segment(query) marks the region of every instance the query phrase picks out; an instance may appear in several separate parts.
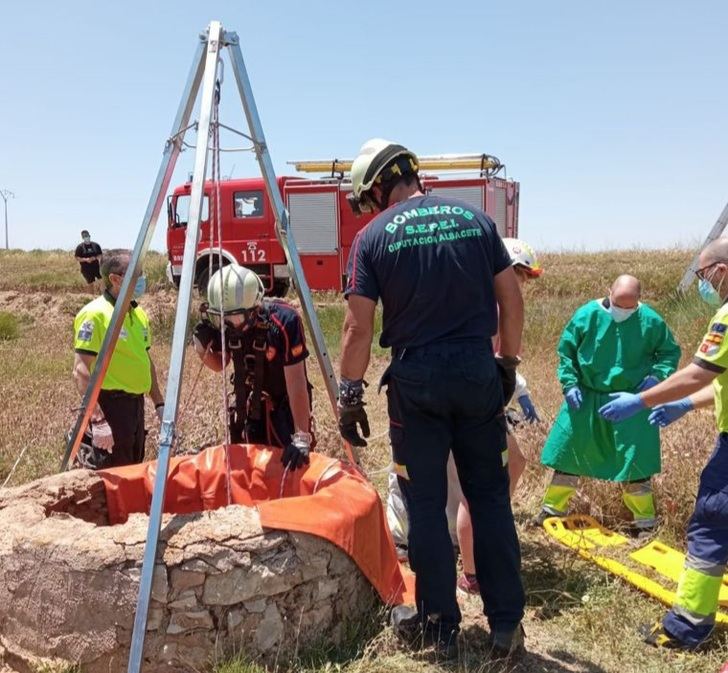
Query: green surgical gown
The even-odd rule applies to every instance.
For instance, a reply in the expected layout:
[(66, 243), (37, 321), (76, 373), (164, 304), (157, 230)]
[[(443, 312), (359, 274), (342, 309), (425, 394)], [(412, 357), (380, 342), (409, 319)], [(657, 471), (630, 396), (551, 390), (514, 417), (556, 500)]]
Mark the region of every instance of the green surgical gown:
[(618, 423), (607, 421), (598, 414), (598, 409), (609, 401), (609, 393), (623, 391), (634, 392), (645, 377), (651, 375), (663, 380), (676, 370), (680, 356), (680, 349), (665, 322), (655, 310), (644, 304), (624, 322), (616, 323), (605, 308), (605, 300), (594, 300), (577, 309), (564, 330), (558, 346), (559, 361), (558, 376), (563, 392), (576, 385), (582, 390), (583, 402), (577, 411), (563, 403), (543, 449), (541, 461), (545, 465), (566, 473), (613, 481), (628, 481), (644, 479), (661, 471), (659, 429), (647, 422), (649, 410), (645, 410), (628, 419)]

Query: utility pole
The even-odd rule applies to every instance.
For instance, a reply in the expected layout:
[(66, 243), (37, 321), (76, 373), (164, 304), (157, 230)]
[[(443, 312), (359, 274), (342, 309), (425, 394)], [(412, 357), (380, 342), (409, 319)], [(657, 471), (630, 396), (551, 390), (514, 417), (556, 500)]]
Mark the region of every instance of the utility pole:
[(15, 198), (14, 193), (6, 189), (2, 189), (0, 192), (0, 196), (2, 196), (4, 203), (5, 229), (5, 246), (6, 250), (9, 250), (8, 222), (7, 205), (8, 199)]

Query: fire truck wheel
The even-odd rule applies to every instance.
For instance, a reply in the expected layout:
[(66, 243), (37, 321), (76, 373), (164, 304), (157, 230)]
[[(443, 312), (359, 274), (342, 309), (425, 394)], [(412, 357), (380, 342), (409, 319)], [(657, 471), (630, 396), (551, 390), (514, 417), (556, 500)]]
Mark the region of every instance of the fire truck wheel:
[(286, 296), (289, 290), (290, 286), (290, 279), (276, 279), (274, 282), (273, 287), (270, 293), (270, 296), (282, 298)]
[[(206, 262), (198, 271), (195, 279), (195, 283), (198, 291), (201, 297), (206, 298), (207, 296), (207, 289), (208, 281), (210, 276), (208, 264)], [(213, 264), (212, 269), (213, 275), (219, 268), (217, 264)]]

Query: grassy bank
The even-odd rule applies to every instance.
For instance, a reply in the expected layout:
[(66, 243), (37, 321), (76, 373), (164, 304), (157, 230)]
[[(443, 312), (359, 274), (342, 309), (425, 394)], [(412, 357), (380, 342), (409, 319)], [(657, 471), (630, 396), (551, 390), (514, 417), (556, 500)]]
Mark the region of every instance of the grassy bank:
[[(518, 430), (518, 438), (529, 464), (514, 502), (523, 547), (524, 575), (528, 596), (526, 626), (530, 655), (515, 667), (488, 667), (483, 657), (485, 636), (478, 598), (463, 599), (465, 652), (456, 666), (443, 667), (425, 654), (402, 653), (383, 624), (386, 616), (377, 614), (352, 629), (352, 637), (339, 649), (302, 653), (299, 660), (278, 669), (322, 673), (343, 670), (354, 673), (457, 670), (464, 671), (495, 671), (613, 673), (716, 673), (728, 656), (728, 639), (721, 633), (707, 653), (677, 656), (644, 648), (634, 630), (638, 624), (658, 618), (664, 608), (547, 540), (543, 533), (524, 524), (537, 507), (548, 475), (538, 464), (541, 447), (562, 399), (555, 375), (555, 347), (562, 328), (575, 308), (590, 299), (604, 295), (610, 282), (620, 273), (632, 272), (642, 280), (645, 300), (663, 314), (683, 348), (683, 363), (689, 360), (710, 317), (710, 308), (700, 303), (695, 292), (683, 299), (674, 290), (692, 255), (682, 250), (587, 253), (544, 254), (545, 276), (526, 287), (527, 318), (523, 370), (544, 423)], [(71, 424), (79, 396), (71, 381), (73, 315), (91, 297), (70, 252), (9, 252), (0, 252), (0, 312), (12, 316), (11, 338), (0, 338), (0, 485), (5, 479), (22, 449), (27, 449), (9, 484), (15, 485), (56, 471), (63, 448), (63, 435)], [(686, 521), (692, 508), (699, 471), (711, 449), (714, 425), (710, 412), (696, 412), (663, 432), (663, 472), (654, 482), (662, 523), (661, 538), (682, 548)], [(183, 383), (180, 426), (183, 448), (219, 440), (222, 434), (222, 403), (218, 377), (200, 367), (194, 354), (188, 354)], [(164, 257), (154, 254), (146, 265), (151, 289), (142, 301), (152, 319), (154, 346), (151, 352), (165, 380), (176, 293), (163, 285)], [(366, 391), (373, 438), (362, 459), (383, 495), (389, 456), (384, 398), (373, 385)], [(584, 483), (575, 504), (578, 510), (591, 513), (616, 525), (624, 518), (619, 489), (611, 484)], [(312, 358), (309, 369), (315, 389), (315, 410), (321, 449), (336, 455), (340, 445), (318, 368)], [(339, 296), (327, 292), (314, 298), (330, 351), (338, 358), (343, 305)], [(217, 665), (218, 673), (258, 673), (259, 666), (242, 655)], [(367, 379), (374, 384), (386, 365), (386, 352), (376, 347)], [(149, 454), (155, 455), (156, 421), (148, 408)]]

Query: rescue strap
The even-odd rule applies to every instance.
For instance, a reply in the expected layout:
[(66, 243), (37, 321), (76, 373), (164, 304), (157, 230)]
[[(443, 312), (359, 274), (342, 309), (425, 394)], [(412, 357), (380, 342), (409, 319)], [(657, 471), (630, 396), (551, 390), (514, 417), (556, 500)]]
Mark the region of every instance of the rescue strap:
[(246, 355), (247, 381), (250, 391), (248, 401), (248, 414), (252, 420), (260, 420), (262, 416), (262, 399), (265, 362), (270, 324), (266, 317), (259, 311), (254, 328), (252, 345), (253, 351), (252, 357)]
[(235, 397), (235, 408), (238, 413), (244, 412), (247, 418), (256, 421), (262, 420), (262, 402), (265, 361), (270, 324), (264, 316), (260, 315), (253, 328), (253, 339), (252, 343), (253, 353), (249, 354), (244, 354), (243, 339), (241, 334), (228, 332), (227, 344), (230, 349), (234, 367), (233, 380), (233, 385)]

